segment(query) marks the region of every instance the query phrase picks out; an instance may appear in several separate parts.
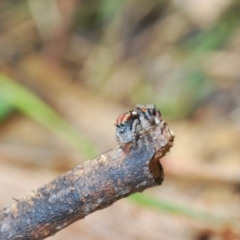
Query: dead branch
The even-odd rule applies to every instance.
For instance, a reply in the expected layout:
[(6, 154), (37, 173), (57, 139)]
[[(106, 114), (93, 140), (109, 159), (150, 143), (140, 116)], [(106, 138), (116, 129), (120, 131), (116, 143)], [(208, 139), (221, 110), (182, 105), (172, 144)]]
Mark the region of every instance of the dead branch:
[(159, 160), (169, 150), (172, 145), (174, 138), (173, 134), (166, 124), (162, 126), (158, 126), (143, 134), (138, 141), (136, 146), (129, 144), (123, 148), (118, 148), (114, 149), (80, 165), (49, 183), (30, 193), (22, 199), (3, 209), (0, 213), (0, 240), (28, 240), (43, 239), (54, 234), (74, 222), (97, 210), (105, 208), (122, 198), (136, 192), (140, 192), (147, 188), (161, 184), (163, 180), (163, 170)]

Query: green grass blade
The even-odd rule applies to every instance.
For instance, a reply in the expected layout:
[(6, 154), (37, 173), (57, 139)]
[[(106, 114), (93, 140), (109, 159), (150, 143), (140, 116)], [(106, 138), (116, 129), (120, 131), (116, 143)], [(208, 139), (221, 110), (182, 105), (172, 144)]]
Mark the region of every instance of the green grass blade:
[(13, 110), (12, 106), (8, 103), (0, 96), (0, 121), (3, 120), (9, 116), (9, 115), (12, 111)]
[(129, 197), (129, 199), (140, 205), (154, 209), (163, 211), (174, 214), (178, 214), (196, 219), (214, 223), (219, 224), (226, 224), (232, 222), (232, 220), (223, 218), (224, 217), (217, 216), (204, 212), (189, 208), (190, 207), (181, 206), (174, 203), (170, 203), (159, 199), (158, 200), (151, 197), (149, 197), (144, 194), (134, 194)]
[(98, 152), (88, 140), (83, 137), (72, 127), (47, 105), (43, 101), (30, 91), (2, 74), (0, 74), (0, 99), (4, 102), (23, 113), (27, 116), (33, 119), (63, 139), (69, 144), (73, 147), (81, 152), (86, 158), (90, 158), (97, 154)]

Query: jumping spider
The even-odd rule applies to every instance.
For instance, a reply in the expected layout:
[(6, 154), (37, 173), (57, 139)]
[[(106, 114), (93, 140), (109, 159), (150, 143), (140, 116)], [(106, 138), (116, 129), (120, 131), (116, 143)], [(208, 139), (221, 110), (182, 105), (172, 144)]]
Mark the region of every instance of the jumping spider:
[(122, 146), (130, 142), (136, 143), (137, 140), (139, 135), (143, 132), (148, 130), (153, 126), (154, 126), (158, 125), (161, 121), (162, 117), (160, 111), (156, 109), (155, 105), (153, 104), (139, 104), (134, 107), (134, 110), (129, 111), (120, 115), (117, 119), (115, 123), (116, 129), (116, 134), (115, 132), (117, 142)]

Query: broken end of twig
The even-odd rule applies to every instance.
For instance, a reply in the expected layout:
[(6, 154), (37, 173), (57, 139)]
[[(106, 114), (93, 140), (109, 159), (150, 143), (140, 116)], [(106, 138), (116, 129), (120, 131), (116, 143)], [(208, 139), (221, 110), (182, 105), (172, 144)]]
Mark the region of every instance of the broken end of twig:
[(155, 128), (150, 134), (153, 140), (153, 144), (155, 149), (155, 153), (154, 157), (150, 160), (149, 167), (150, 172), (156, 182), (156, 183), (160, 185), (163, 181), (164, 177), (164, 171), (162, 166), (160, 160), (164, 155), (170, 151), (170, 149), (173, 145), (174, 140), (175, 136), (173, 131), (169, 128), (165, 121), (163, 124)]
[(126, 156), (129, 155), (133, 155), (140, 151), (140, 149), (144, 149), (150, 153), (152, 153), (152, 158), (148, 162), (149, 172), (152, 176), (156, 183), (159, 185), (163, 182), (164, 178), (164, 171), (160, 161), (160, 159), (168, 153), (173, 145), (174, 140), (175, 136), (173, 132), (169, 127), (165, 121), (163, 121), (158, 125), (153, 127), (147, 131), (142, 133), (136, 143), (131, 142), (120, 147), (123, 152)]

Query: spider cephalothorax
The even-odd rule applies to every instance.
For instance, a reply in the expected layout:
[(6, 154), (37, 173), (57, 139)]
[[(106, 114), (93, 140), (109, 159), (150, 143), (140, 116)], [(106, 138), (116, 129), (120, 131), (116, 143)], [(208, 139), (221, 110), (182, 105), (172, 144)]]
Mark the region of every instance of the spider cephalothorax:
[(159, 110), (157, 110), (154, 104), (139, 104), (134, 107), (134, 111), (135, 111), (138, 113), (142, 127), (142, 130), (146, 130), (151, 126), (157, 125), (160, 123), (162, 116)]

